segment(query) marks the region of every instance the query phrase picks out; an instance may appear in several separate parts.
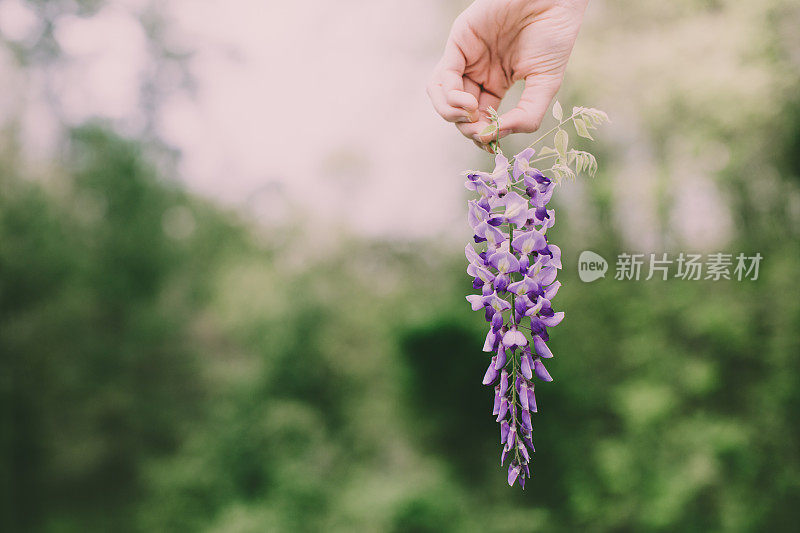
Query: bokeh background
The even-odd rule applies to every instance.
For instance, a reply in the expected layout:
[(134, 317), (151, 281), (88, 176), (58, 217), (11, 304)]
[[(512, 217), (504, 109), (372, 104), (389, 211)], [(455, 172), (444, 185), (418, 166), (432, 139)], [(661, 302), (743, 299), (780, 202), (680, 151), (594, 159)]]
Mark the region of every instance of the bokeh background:
[[(566, 107), (585, 104), (606, 110), (614, 122), (597, 133), (598, 177), (567, 183), (557, 191), (558, 224), (553, 233), (566, 258), (558, 304), (568, 315), (552, 339), (554, 383), (539, 387), (534, 476), (524, 492), (505, 485), (489, 391), (480, 385), (485, 365), (482, 318), (463, 299), (470, 290), (463, 253), (468, 234), (461, 170), (492, 165), (490, 159), (433, 114), (423, 89), (462, 1), (62, 0), (0, 0), (0, 530), (12, 532), (161, 531), (169, 532), (356, 531), (796, 531), (800, 518), (800, 6), (793, 0), (592, 1), (559, 97)], [(618, 252), (760, 252), (764, 257), (757, 281), (599, 281), (584, 285), (577, 278), (577, 255), (586, 248), (613, 260)], [(524, 138), (505, 143), (507, 152), (526, 143)]]

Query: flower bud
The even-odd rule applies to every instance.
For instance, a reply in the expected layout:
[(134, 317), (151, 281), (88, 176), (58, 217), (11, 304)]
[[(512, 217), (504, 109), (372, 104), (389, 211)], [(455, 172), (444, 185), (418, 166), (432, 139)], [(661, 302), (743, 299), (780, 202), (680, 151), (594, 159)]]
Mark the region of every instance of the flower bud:
[(521, 421), (523, 426), (529, 433), (533, 431), (531, 416), (529, 410), (523, 410), (521, 413)]
[(508, 411), (509, 405), (508, 400), (504, 395), (501, 399), (500, 409), (496, 420), (498, 422), (504, 419)]
[(519, 475), (520, 471), (520, 466), (513, 463), (510, 463), (508, 471), (508, 482), (509, 486), (513, 486), (514, 483)]
[(534, 392), (534, 388), (531, 386), (528, 390), (528, 400), (529, 410), (532, 412), (538, 412), (535, 395)]
[(501, 434), (500, 441), (501, 444), (505, 443), (508, 437), (509, 427), (509, 423), (505, 420), (503, 420), (500, 425)]
[(493, 308), (489, 307), (487, 310), (492, 308), (493, 314), (491, 317), (491, 322), (492, 330), (495, 332), (499, 331), (503, 324), (503, 316), (501, 312), (496, 312)]
[(520, 387), (519, 395), (520, 399), (520, 403), (523, 409), (523, 413), (529, 409), (528, 396), (528, 388), (526, 383), (522, 383)]
[(525, 463), (529, 462), (530, 460), (530, 456), (526, 447), (523, 442), (519, 441), (517, 448), (519, 451)]
[(544, 381), (548, 382), (553, 381), (553, 379), (548, 372), (543, 364), (538, 357), (534, 362), (534, 370), (538, 378)]
[(512, 425), (509, 430), (506, 442), (506, 444), (509, 449), (513, 449), (515, 445), (516, 441), (516, 428)]
[(546, 358), (552, 358), (553, 354), (547, 346), (543, 339), (537, 335), (533, 335), (533, 344), (537, 354), (541, 357)]
[(498, 356), (493, 356), (490, 364), (484, 376), (483, 381), (483, 385), (489, 385), (495, 381), (498, 375), (497, 369), (495, 369), (494, 365)]
[(521, 360), (520, 369), (523, 375), (527, 379), (532, 379), (533, 376), (531, 356), (527, 354), (522, 354)]
[(506, 364), (507, 359), (506, 358), (506, 351), (504, 346), (501, 343), (498, 348), (498, 351), (494, 365), (494, 369), (498, 370), (502, 369)]
[(505, 291), (509, 284), (510, 280), (508, 275), (504, 274), (499, 274), (501, 275), (496, 276), (493, 283), (494, 288), (499, 291)]

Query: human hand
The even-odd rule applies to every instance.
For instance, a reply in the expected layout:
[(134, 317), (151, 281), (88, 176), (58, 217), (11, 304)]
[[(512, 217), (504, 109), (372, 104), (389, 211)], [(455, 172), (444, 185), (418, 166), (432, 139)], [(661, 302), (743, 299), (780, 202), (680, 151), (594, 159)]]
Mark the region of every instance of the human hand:
[[(471, 139), (480, 147), (488, 150), (488, 142), (512, 133), (529, 133), (537, 130), (548, 107), (559, 88), (577, 35), (588, 0), (477, 0), (458, 16), (453, 25), (442, 58), (436, 68), (428, 88), (428, 93), (435, 109), (444, 119), (455, 124), (462, 134)], [(525, 79), (525, 87), (517, 107), (500, 117), (500, 132), (483, 135), (479, 135), (490, 123), (483, 112), (490, 106), (496, 109), (512, 83)]]

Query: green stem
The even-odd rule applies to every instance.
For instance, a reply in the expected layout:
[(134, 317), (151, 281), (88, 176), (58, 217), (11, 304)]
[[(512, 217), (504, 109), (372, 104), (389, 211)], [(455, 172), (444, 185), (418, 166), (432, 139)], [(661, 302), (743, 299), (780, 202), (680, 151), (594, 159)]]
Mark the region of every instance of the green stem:
[(529, 163), (531, 163), (539, 161), (550, 158), (559, 156), (559, 154), (557, 153), (553, 153), (530, 160)]
[[(512, 373), (509, 386), (512, 388), (512, 423), (511, 427), (517, 429), (517, 411), (516, 407), (519, 402), (517, 395), (516, 384), (518, 364), (517, 366), (516, 347), (511, 351), (511, 363)], [(515, 315), (516, 311), (515, 300), (515, 293), (511, 291), (512, 299), (512, 307), (510, 313), (511, 318), (510, 323), (510, 327), (516, 327)], [(509, 223), (509, 245), (514, 237), (514, 225)], [(521, 464), (519, 453), (519, 449), (515, 444), (514, 449), (515, 457), (518, 464)]]
[(499, 139), (500, 125), (499, 117), (494, 119), (495, 125), (495, 139), (488, 144), (493, 153), (498, 154), (502, 154), (502, 150), (500, 148), (499, 143)]
[(537, 139), (527, 147), (531, 148), (540, 142), (549, 135), (562, 127), (565, 124), (574, 118), (578, 113), (574, 113), (569, 117), (561, 121), (558, 125), (549, 130)]

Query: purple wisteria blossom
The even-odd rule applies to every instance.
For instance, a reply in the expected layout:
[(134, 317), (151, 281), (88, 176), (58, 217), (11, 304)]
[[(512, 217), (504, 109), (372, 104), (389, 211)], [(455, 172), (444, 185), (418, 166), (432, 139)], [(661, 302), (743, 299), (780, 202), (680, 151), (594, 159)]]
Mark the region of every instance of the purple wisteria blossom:
[(518, 153), (510, 163), (502, 154), (496, 155), (494, 172), (470, 172), (466, 174), (465, 187), (480, 196), (469, 202), (468, 222), (473, 230), (475, 245), (469, 243), (464, 251), (469, 263), (467, 271), (473, 278), (473, 287), (481, 293), (465, 297), (474, 311), (484, 311), (489, 327), (483, 349), (493, 355), (483, 378), (483, 384), (494, 387), (493, 415), (500, 424), (501, 466), (508, 462), (508, 482), (511, 486), (518, 480), (522, 488), (530, 474), (531, 455), (534, 451), (532, 436), (533, 427), (531, 413), (537, 413), (534, 380), (553, 381), (542, 360), (552, 358), (553, 354), (546, 344), (549, 340), (548, 329), (559, 324), (565, 313), (553, 311), (551, 303), (561, 284), (555, 279), (562, 266), (560, 248), (548, 242), (547, 231), (555, 223), (555, 212), (546, 207), (553, 194), (554, 183), (529, 163), (534, 150), (529, 148)]

